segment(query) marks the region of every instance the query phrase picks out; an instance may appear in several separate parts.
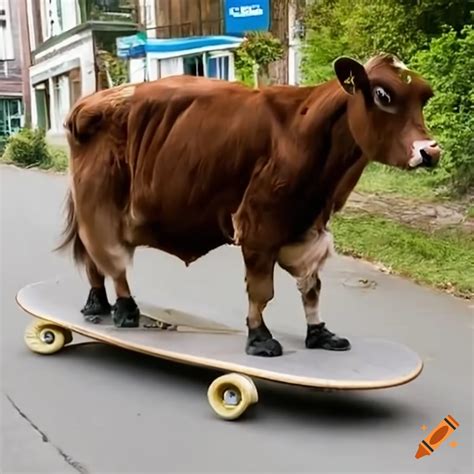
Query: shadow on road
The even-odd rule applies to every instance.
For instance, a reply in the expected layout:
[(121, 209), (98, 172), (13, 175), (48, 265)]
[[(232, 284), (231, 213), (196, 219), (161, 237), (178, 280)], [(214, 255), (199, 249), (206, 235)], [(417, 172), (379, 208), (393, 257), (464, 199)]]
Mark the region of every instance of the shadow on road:
[[(255, 379), (259, 394), (260, 402), (257, 409), (251, 409), (240, 419), (248, 421), (278, 416), (283, 416), (299, 423), (330, 425), (332, 429), (346, 429), (351, 426), (359, 426), (363, 424), (386, 423), (391, 420), (397, 423), (409, 416), (409, 407), (388, 397), (380, 395), (383, 390), (365, 391), (325, 391), (304, 387), (292, 386)], [(68, 346), (59, 354), (54, 357), (63, 357), (70, 363), (77, 359), (83, 364), (93, 364), (95, 369), (99, 367), (109, 372), (121, 373), (126, 379), (126, 383), (137, 384), (145, 382), (157, 391), (166, 384), (206, 398), (207, 388), (212, 380), (222, 374), (218, 371), (192, 366), (185, 365), (94, 342), (86, 342)]]

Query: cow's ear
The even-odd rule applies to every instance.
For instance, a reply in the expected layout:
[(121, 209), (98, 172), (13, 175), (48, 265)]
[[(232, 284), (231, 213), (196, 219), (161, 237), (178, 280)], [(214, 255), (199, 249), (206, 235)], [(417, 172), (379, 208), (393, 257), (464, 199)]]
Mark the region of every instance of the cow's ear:
[(346, 92), (352, 95), (358, 90), (362, 90), (364, 93), (369, 87), (369, 80), (367, 74), (363, 65), (354, 59), (346, 57), (338, 57), (335, 61), (333, 66), (337, 77), (341, 85)]

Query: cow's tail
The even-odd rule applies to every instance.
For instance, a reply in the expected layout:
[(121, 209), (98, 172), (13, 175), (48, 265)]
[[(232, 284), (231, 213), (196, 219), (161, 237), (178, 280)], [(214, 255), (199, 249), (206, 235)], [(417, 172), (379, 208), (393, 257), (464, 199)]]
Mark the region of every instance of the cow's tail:
[(66, 204), (67, 209), (66, 218), (66, 224), (62, 234), (63, 238), (62, 242), (55, 249), (55, 251), (63, 251), (72, 246), (73, 256), (76, 263), (83, 263), (87, 254), (86, 248), (80, 238), (74, 202), (71, 191), (69, 191)]

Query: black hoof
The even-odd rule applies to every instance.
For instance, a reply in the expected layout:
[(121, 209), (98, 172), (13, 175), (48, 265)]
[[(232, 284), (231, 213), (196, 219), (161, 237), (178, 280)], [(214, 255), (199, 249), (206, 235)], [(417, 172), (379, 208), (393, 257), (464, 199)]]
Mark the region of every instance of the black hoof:
[(267, 357), (272, 357), (281, 356), (283, 351), (280, 343), (274, 339), (269, 331), (263, 323), (260, 327), (253, 329), (249, 329), (246, 347), (246, 353), (249, 355)]
[(342, 351), (349, 350), (351, 347), (350, 343), (348, 339), (339, 337), (327, 329), (324, 322), (313, 325), (308, 325), (307, 330), (307, 334), (305, 344), (308, 349), (318, 348), (335, 351)]
[(112, 318), (115, 326), (121, 328), (129, 328), (138, 327), (139, 325), (140, 312), (138, 307), (132, 297), (126, 298), (118, 298), (112, 310)]
[(110, 314), (111, 309), (111, 305), (109, 304), (106, 292), (106, 290), (103, 286), (102, 288), (91, 288), (85, 306), (81, 309), (81, 313), (84, 315), (85, 319), (96, 324), (102, 320), (99, 316), (106, 315)]

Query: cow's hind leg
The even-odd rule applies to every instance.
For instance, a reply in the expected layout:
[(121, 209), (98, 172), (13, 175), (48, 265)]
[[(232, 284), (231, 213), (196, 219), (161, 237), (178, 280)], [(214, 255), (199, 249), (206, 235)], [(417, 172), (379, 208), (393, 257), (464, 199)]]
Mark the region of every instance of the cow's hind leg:
[[(79, 232), (83, 243), (94, 264), (97, 272), (92, 272), (92, 276), (96, 278), (95, 282), (104, 284), (102, 274), (113, 279), (117, 298), (112, 310), (112, 318), (116, 327), (138, 327), (140, 311), (130, 292), (126, 276), (126, 268), (132, 257), (133, 249), (120, 240), (118, 229), (114, 229), (114, 222), (109, 220), (104, 213), (97, 218), (93, 226), (81, 226)], [(90, 279), (92, 290), (94, 287), (93, 280)], [(89, 268), (94, 270), (93, 265)]]
[(350, 343), (347, 339), (336, 335), (327, 329), (325, 322), (322, 322), (319, 315), (319, 303), (321, 288), (321, 281), (317, 272), (303, 278), (296, 278), (298, 288), (301, 294), (307, 325), (307, 331), (305, 344), (308, 349), (319, 348), (330, 350), (341, 351), (350, 349)]
[(100, 322), (100, 316), (109, 314), (111, 310), (111, 306), (108, 300), (105, 285), (105, 278), (88, 254), (84, 258), (84, 262), (88, 279), (91, 286), (87, 300), (81, 311), (86, 319), (92, 322)]
[(139, 324), (140, 311), (134, 299), (131, 295), (130, 290), (126, 276), (126, 272), (124, 269), (119, 275), (114, 278), (114, 283), (117, 299), (113, 309), (113, 319), (115, 326), (124, 328), (129, 327), (137, 327)]
[(246, 278), (247, 290), (249, 301), (249, 309), (247, 318), (248, 334), (246, 349), (246, 353), (250, 355), (270, 357), (282, 355), (282, 348), (279, 342), (273, 338), (271, 333), (264, 323), (262, 314), (267, 304), (273, 297), (274, 292), (273, 283), (273, 275), (275, 260), (272, 256), (264, 253), (256, 252), (243, 249), (243, 253), (246, 269)]

